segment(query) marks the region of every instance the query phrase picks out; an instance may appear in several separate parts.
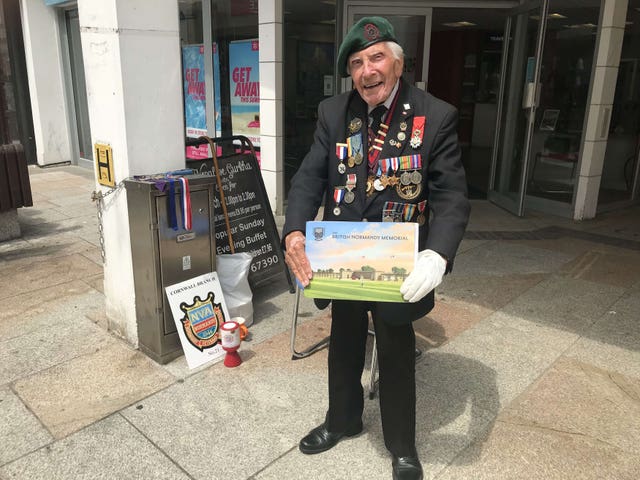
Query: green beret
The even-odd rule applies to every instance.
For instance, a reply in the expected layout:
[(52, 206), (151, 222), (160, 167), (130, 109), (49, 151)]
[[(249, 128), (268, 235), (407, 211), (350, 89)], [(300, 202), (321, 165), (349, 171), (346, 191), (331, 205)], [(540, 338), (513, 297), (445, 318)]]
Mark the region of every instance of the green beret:
[(337, 63), (339, 74), (343, 77), (349, 76), (347, 69), (347, 60), (352, 53), (360, 51), (376, 43), (386, 41), (391, 41), (397, 43), (393, 27), (389, 21), (381, 17), (364, 17), (355, 24), (350, 30), (344, 39), (339, 49)]

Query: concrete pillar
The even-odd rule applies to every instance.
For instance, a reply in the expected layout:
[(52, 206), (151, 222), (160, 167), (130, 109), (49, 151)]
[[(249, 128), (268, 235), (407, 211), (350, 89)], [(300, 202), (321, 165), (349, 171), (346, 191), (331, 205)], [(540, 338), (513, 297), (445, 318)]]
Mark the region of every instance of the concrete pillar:
[(575, 197), (574, 219), (579, 220), (594, 218), (596, 214), (599, 191), (602, 174), (617, 78), (624, 35), (628, 0), (604, 0), (601, 7), (600, 30), (596, 47), (596, 59), (594, 72), (592, 76), (589, 107), (585, 121), (585, 139), (581, 154), (581, 160)]
[(270, 204), (275, 213), (279, 215), (283, 215), (284, 205), (284, 109), (283, 84), (283, 0), (260, 0), (258, 13), (260, 46), (259, 55), (260, 80), (261, 170)]
[[(178, 6), (176, 0), (79, 0), (78, 5), (92, 143), (106, 143), (112, 147), (116, 184), (132, 175), (160, 173), (184, 167), (184, 136)], [(137, 347), (137, 327), (126, 192), (121, 188), (106, 198), (103, 219), (105, 253), (104, 283), (107, 316), (113, 329)], [(110, 189), (100, 187), (105, 194)]]
[(71, 161), (71, 148), (68, 118), (69, 114), (65, 95), (64, 74), (61, 51), (61, 42), (57, 9), (46, 5), (43, 0), (21, 0), (20, 3), (25, 53), (37, 156), (37, 161), (40, 166)]

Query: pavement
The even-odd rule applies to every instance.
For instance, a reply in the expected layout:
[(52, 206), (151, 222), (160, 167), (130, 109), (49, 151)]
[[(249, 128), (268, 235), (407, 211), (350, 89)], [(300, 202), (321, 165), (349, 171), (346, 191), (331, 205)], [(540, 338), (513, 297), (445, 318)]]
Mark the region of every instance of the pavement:
[[(296, 448), (300, 438), (323, 420), (327, 406), (326, 349), (304, 359), (292, 361), (290, 347), (293, 299), (283, 279), (254, 292), (254, 321), (251, 341), (242, 344), (243, 365), (229, 370), (220, 362), (190, 370), (183, 357), (161, 366), (107, 330), (95, 205), (90, 201), (94, 174), (80, 167), (29, 168), (35, 206), (18, 210), (23, 237), (0, 244), (0, 479), (252, 479), (391, 479), (391, 460), (383, 445), (377, 398), (365, 400), (364, 433), (322, 454), (306, 457)], [(473, 201), (470, 225), (455, 262), (454, 270), (437, 290), (437, 307), (415, 323), (418, 345), (424, 352), (417, 364), (417, 446), (427, 479), (639, 479), (640, 471), (640, 206), (631, 207), (582, 222), (534, 213), (518, 219), (486, 201)], [(295, 347), (301, 349), (326, 336), (329, 326), (328, 314), (302, 298)], [(368, 367), (362, 381), (368, 387)]]

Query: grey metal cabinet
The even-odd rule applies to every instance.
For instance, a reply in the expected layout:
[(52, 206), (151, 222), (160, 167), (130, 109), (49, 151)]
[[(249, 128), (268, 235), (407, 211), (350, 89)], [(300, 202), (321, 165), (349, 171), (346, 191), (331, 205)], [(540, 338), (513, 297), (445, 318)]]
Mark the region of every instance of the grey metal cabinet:
[(188, 177), (191, 200), (192, 230), (184, 230), (180, 209), (181, 186), (176, 181), (175, 200), (178, 229), (174, 230), (170, 225), (168, 213), (169, 205), (168, 189), (160, 191), (153, 182), (141, 180), (125, 180), (127, 195), (135, 292), (135, 299), (139, 347), (143, 352), (156, 361), (163, 364), (169, 362), (183, 353), (165, 291), (166, 287), (215, 270), (214, 189), (215, 176), (192, 175)]

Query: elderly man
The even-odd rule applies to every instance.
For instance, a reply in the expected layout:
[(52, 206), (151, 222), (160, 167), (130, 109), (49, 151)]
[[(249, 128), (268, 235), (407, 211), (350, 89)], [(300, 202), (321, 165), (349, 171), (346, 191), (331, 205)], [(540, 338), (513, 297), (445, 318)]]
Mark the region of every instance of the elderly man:
[(415, 444), (415, 337), (412, 322), (428, 313), (434, 306), (434, 289), (451, 268), (468, 220), (469, 206), (456, 131), (457, 113), (453, 107), (410, 85), (402, 79), (404, 56), (391, 24), (382, 17), (367, 17), (356, 22), (339, 48), (338, 67), (342, 76), (351, 76), (355, 90), (324, 100), (318, 107), (318, 120), (313, 144), (292, 181), (283, 235), (287, 263), (301, 285), (308, 285), (312, 272), (305, 250), (305, 223), (314, 219), (324, 198), (324, 221), (402, 221), (419, 223), (419, 260), (400, 288), (406, 303), (390, 303), (333, 300), (328, 365), (329, 405), (324, 422), (300, 441), (299, 448), (305, 454), (321, 453), (335, 446), (342, 439), (362, 432), (363, 392), (361, 381), (370, 312), (376, 334), (379, 364), (380, 409), (385, 445), (392, 455), (392, 479), (422, 479), (422, 470)]

